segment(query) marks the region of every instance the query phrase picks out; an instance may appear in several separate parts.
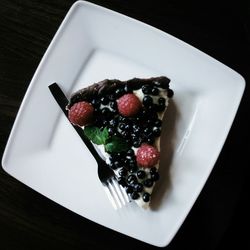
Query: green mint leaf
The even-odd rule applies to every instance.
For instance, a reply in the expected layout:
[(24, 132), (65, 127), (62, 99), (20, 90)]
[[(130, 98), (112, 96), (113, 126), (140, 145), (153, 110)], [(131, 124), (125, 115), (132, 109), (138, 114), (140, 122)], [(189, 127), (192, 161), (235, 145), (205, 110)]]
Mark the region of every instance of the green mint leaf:
[(105, 151), (109, 153), (115, 153), (125, 151), (129, 149), (129, 146), (127, 142), (123, 139), (119, 137), (115, 136), (113, 136), (105, 145)]
[(88, 138), (90, 140), (94, 143), (98, 145), (105, 144), (109, 136), (108, 133), (108, 131), (106, 127), (102, 130), (97, 127), (93, 126), (87, 126), (84, 128), (84, 132), (85, 134)]

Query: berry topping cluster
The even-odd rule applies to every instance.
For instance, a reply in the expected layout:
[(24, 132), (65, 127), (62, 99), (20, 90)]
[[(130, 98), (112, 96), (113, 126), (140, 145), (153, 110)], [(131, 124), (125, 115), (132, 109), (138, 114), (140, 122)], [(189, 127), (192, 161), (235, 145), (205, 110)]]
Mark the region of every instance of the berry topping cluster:
[[(140, 198), (145, 202), (149, 202), (150, 198), (150, 193), (149, 189), (153, 187), (155, 181), (159, 180), (159, 174), (156, 167), (159, 161), (160, 154), (155, 145), (156, 139), (160, 136), (162, 123), (159, 114), (165, 110), (169, 98), (173, 97), (173, 92), (169, 87), (168, 82), (160, 81), (153, 81), (152, 84), (120, 84), (110, 92), (99, 94), (95, 94), (86, 97), (74, 96), (73, 102), (69, 109), (68, 118), (74, 124), (83, 127), (86, 136), (95, 143), (99, 145), (103, 144), (106, 151), (109, 155), (108, 163), (110, 168), (116, 172), (119, 184), (123, 186), (133, 200)], [(142, 95), (137, 94), (140, 91)]]

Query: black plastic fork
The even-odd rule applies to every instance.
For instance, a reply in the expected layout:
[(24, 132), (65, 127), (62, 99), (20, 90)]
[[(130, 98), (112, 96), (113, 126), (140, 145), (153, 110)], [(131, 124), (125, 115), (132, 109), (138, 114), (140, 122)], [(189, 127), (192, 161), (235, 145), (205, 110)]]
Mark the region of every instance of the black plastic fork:
[[(110, 201), (115, 209), (120, 208), (128, 202), (129, 202), (129, 198), (124, 190), (118, 183), (115, 176), (114, 172), (109, 167), (96, 150), (94, 146), (91, 142), (85, 135), (82, 128), (71, 123), (73, 127), (87, 147), (95, 159), (98, 165), (98, 176)], [(56, 101), (67, 118), (68, 120), (68, 111), (66, 107), (69, 101), (57, 83), (52, 83), (54, 84), (49, 85), (49, 89), (53, 96)]]

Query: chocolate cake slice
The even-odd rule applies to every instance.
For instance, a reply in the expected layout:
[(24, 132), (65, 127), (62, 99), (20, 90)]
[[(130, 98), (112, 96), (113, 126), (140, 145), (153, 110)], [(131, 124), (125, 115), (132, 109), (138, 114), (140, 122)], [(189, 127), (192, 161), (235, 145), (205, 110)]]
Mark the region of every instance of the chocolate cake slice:
[(169, 99), (173, 96), (173, 92), (169, 87), (170, 80), (166, 77), (162, 76), (145, 79), (134, 78), (128, 81), (112, 80), (107, 79), (82, 89), (72, 95), (67, 106), (69, 119), (73, 124), (82, 127), (86, 136), (99, 148), (106, 160), (107, 165), (115, 172), (118, 182), (138, 205), (144, 208), (148, 208), (151, 196), (155, 182), (159, 180), (160, 140), (162, 121)]

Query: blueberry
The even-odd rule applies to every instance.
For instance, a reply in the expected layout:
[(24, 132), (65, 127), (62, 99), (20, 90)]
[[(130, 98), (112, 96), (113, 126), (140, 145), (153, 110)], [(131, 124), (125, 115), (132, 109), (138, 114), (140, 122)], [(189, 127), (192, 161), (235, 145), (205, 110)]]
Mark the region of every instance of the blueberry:
[(105, 107), (102, 109), (101, 110), (101, 114), (105, 116), (109, 115), (110, 113), (110, 112), (109, 108)]
[(153, 104), (153, 100), (151, 96), (146, 95), (146, 96), (143, 97), (143, 105), (147, 107)]
[(133, 192), (131, 195), (131, 197), (134, 201), (135, 200), (139, 198), (139, 194), (137, 192)]
[(117, 181), (121, 186), (125, 187), (127, 185), (126, 182), (125, 178), (123, 177), (119, 177), (118, 176)]
[(150, 200), (150, 194), (146, 192), (145, 192), (142, 197), (143, 201), (145, 202), (149, 202)]
[(151, 144), (153, 144), (155, 140), (153, 137), (150, 137), (146, 139), (146, 143)]
[(131, 85), (126, 84), (124, 87), (124, 91), (127, 93), (131, 93), (133, 90), (131, 86)]
[(116, 101), (111, 101), (110, 103), (110, 107), (114, 110), (118, 109), (117, 108), (117, 104)]
[(137, 179), (135, 175), (132, 174), (127, 177), (127, 181), (129, 184), (133, 184), (137, 182)]
[(114, 135), (115, 131), (115, 129), (111, 127), (109, 127), (108, 130), (108, 132), (110, 136)]
[(164, 104), (164, 106), (166, 102), (165, 98), (161, 97), (158, 99), (158, 103), (160, 104)]
[(133, 141), (133, 146), (137, 148), (140, 147), (141, 143), (142, 143), (141, 139), (138, 139)]
[(151, 169), (150, 167), (150, 174), (157, 172), (157, 171), (156, 167), (152, 167)]
[(141, 170), (140, 169), (137, 173), (137, 177), (140, 179), (144, 179), (146, 175), (145, 171)]
[(103, 123), (104, 127), (108, 125), (110, 123), (106, 120), (103, 120)]
[(153, 135), (157, 137), (160, 136), (161, 132), (161, 129), (160, 128), (155, 126), (154, 128), (153, 126), (152, 132), (153, 130)]
[(116, 96), (113, 94), (112, 94), (108, 96), (108, 99), (111, 101), (115, 101), (116, 100)]
[(112, 119), (112, 121), (111, 119), (109, 123), (111, 127), (116, 127), (118, 125), (118, 121), (114, 119)]
[(106, 96), (101, 98), (101, 102), (103, 105), (107, 105), (109, 102), (109, 100)]
[(160, 177), (160, 176), (158, 172), (154, 172), (156, 173), (151, 173), (151, 179), (154, 181), (158, 181)]
[(119, 134), (121, 134), (123, 138), (128, 138), (130, 135), (128, 131), (121, 131), (121, 133)]
[(148, 188), (153, 186), (153, 180), (149, 179), (146, 179), (143, 183), (145, 187), (149, 187)]
[(150, 94), (151, 93), (151, 89), (150, 85), (146, 84), (147, 85), (143, 85), (142, 88), (142, 92), (145, 94)]
[(152, 95), (156, 95), (155, 96), (159, 94), (159, 89), (157, 87), (153, 87), (153, 89), (151, 91)]
[(139, 193), (143, 191), (143, 185), (140, 183), (138, 183), (134, 185), (134, 191), (139, 192)]
[(122, 123), (119, 124), (119, 129), (123, 131), (125, 130), (125, 128), (126, 124)]
[(138, 170), (137, 166), (130, 166), (129, 171), (130, 173), (134, 173)]
[(123, 177), (127, 175), (127, 170), (125, 168), (121, 168), (118, 173), (119, 173), (119, 175)]
[(167, 80), (162, 80), (160, 81), (154, 81), (154, 85), (158, 87), (160, 87), (164, 89), (168, 89), (169, 87), (169, 80), (165, 81)]
[(126, 188), (126, 192), (129, 194), (131, 194), (133, 192), (133, 188), (131, 186), (127, 186)]
[(160, 104), (158, 105), (157, 106), (157, 111), (160, 112), (164, 111), (166, 107), (165, 104)]
[(172, 89), (168, 89), (168, 91), (167, 95), (169, 98), (173, 97), (174, 93)]
[(110, 165), (111, 169), (115, 170), (120, 167), (120, 165), (119, 161), (116, 160), (112, 162), (111, 163)]
[(93, 99), (91, 102), (92, 105), (96, 108), (98, 108), (100, 105), (100, 100), (98, 99)]
[(130, 125), (128, 124), (126, 124), (124, 128), (125, 131), (129, 131), (130, 129)]
[(127, 155), (130, 156), (134, 156), (134, 150), (133, 149), (129, 149), (127, 152)]
[(119, 88), (117, 89), (116, 89), (115, 93), (117, 98), (122, 97), (120, 96), (124, 95), (125, 92), (123, 88)]
[(154, 122), (155, 126), (160, 127), (162, 125), (162, 121), (160, 119), (156, 119), (155, 124)]

